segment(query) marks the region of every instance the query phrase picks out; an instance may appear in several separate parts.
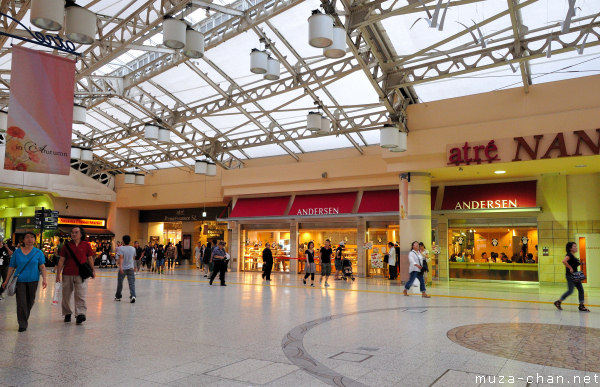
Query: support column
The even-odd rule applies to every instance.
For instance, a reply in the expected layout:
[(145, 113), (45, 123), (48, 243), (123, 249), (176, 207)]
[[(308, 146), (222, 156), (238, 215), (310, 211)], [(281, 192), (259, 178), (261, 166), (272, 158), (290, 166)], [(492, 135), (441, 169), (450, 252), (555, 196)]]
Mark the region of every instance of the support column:
[(363, 278), (361, 277), (366, 277), (366, 267), (365, 250), (363, 247), (363, 245), (366, 240), (366, 222), (364, 218), (359, 218), (357, 222), (357, 276)]
[(240, 235), (241, 227), (238, 222), (233, 221), (228, 224), (228, 228), (232, 231), (229, 233), (230, 237), (228, 243), (231, 248), (229, 252), (231, 259), (231, 264), (229, 265), (231, 272), (236, 272), (241, 270), (241, 265), (242, 263), (240, 257), (241, 256), (240, 252), (242, 248), (242, 243)]
[[(298, 221), (292, 220), (290, 224), (290, 258), (298, 258)], [(290, 274), (297, 274), (298, 270), (298, 259), (290, 259), (290, 263), (289, 270)]]
[[(421, 172), (411, 172), (408, 184), (408, 200), (407, 205), (408, 209), (406, 219), (400, 219), (400, 246), (401, 256), (399, 257), (400, 267), (400, 277), (402, 282), (406, 282), (409, 276), (408, 267), (409, 269), (408, 255), (412, 241), (416, 241), (423, 242), (430, 250), (431, 246), (431, 178), (429, 173)], [(402, 180), (400, 185), (402, 188)]]

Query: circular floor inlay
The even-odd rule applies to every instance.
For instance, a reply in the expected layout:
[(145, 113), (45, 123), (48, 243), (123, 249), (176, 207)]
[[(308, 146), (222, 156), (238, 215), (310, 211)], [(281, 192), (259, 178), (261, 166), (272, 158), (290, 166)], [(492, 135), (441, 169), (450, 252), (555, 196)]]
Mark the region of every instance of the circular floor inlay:
[(463, 346), (476, 351), (529, 363), (586, 371), (600, 372), (600, 329), (566, 325), (526, 323), (491, 323), (460, 326), (450, 330), (447, 334), (449, 339)]

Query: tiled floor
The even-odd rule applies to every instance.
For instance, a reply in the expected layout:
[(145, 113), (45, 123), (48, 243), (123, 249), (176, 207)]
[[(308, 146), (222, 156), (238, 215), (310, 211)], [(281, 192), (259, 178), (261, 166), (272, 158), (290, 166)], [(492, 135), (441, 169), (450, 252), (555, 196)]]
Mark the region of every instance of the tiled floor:
[[(505, 384), (527, 386), (600, 384), (600, 290), (586, 291), (592, 313), (579, 313), (575, 304), (563, 304), (565, 311), (557, 312), (551, 302), (565, 290), (561, 287), (549, 287), (480, 283), (438, 283), (429, 289), (432, 299), (402, 296), (400, 286), (381, 279), (358, 279), (353, 283), (334, 281), (329, 289), (304, 287), (299, 276), (275, 274), (272, 283), (264, 283), (258, 274), (228, 274), (228, 287), (212, 286), (196, 270), (183, 268), (161, 276), (141, 272), (136, 281), (137, 299), (135, 304), (113, 301), (116, 281), (115, 269), (102, 269), (101, 276), (89, 283), (87, 322), (81, 326), (63, 323), (59, 307), (50, 305), (54, 282), (39, 294), (26, 332), (18, 334), (14, 297), (0, 301), (0, 386), (204, 386), (310, 386), (327, 385), (370, 386), (469, 386)], [(129, 294), (125, 284), (124, 301)]]

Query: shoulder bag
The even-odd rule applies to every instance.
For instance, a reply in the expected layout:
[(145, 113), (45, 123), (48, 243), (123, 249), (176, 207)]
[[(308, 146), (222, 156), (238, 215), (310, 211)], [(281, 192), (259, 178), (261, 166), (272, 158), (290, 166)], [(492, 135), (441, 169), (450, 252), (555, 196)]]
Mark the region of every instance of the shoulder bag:
[(69, 243), (65, 244), (69, 252), (71, 257), (76, 263), (79, 269), (79, 274), (82, 279), (82, 282), (91, 277), (93, 277), (93, 269), (87, 261), (87, 259), (85, 263), (80, 263), (71, 249)]
[(571, 274), (571, 278), (573, 282), (580, 282), (586, 279), (586, 278), (585, 274), (581, 271), (577, 271), (572, 273)]
[(8, 296), (12, 296), (15, 295), (16, 291), (16, 287), (18, 280), (18, 278), (23, 271), (29, 264), (33, 259), (35, 255), (35, 253), (21, 269), (18, 273), (13, 275), (9, 282), (7, 286), (7, 292)]

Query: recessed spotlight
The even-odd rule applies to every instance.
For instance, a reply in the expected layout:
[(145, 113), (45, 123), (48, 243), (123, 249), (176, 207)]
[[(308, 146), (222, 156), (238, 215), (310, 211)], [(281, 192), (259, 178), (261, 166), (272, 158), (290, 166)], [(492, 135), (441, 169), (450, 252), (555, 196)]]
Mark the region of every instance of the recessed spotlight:
[(33, 193), (28, 194), (31, 196), (35, 196), (35, 194)]
[(498, 170), (493, 173), (498, 174), (504, 174), (507, 172), (503, 170)]
[(582, 168), (587, 167), (587, 165), (581, 164), (579, 165), (575, 165), (576, 168)]
[(3, 192), (8, 193), (11, 191), (6, 190)]
[(10, 197), (14, 197), (14, 195), (7, 195)]

